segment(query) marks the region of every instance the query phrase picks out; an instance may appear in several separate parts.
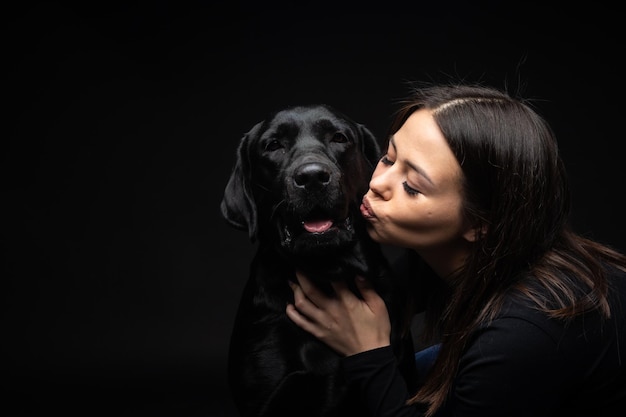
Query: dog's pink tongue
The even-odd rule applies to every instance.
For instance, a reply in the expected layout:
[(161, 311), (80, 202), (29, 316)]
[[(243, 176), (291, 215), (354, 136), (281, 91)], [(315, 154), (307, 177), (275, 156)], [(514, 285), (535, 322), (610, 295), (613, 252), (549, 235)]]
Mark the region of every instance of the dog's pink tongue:
[(318, 220), (314, 221), (305, 221), (303, 224), (305, 230), (309, 232), (316, 233), (320, 233), (325, 231), (329, 229), (332, 225), (332, 221), (328, 220)]

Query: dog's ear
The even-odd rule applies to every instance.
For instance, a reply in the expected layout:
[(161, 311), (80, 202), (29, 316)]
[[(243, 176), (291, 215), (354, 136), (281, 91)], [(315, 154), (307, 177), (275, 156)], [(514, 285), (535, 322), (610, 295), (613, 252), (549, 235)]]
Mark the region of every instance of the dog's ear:
[(226, 186), (220, 207), (222, 215), (227, 222), (232, 226), (238, 229), (247, 231), (251, 241), (255, 242), (257, 235), (257, 209), (252, 190), (249, 151), (250, 144), (258, 135), (264, 122), (259, 122), (247, 133), (241, 139), (237, 150), (236, 161)]
[(381, 156), (381, 152), (380, 145), (377, 140), (375, 136), (365, 125), (361, 124), (357, 124), (358, 130), (362, 138), (362, 149), (364, 154), (370, 163), (372, 168), (375, 168)]

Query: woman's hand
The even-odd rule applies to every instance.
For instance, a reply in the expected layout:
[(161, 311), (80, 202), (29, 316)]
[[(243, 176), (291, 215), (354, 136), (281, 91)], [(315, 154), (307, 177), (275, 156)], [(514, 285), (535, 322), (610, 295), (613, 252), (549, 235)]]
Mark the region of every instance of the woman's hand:
[(294, 323), (326, 344), (341, 355), (349, 356), (365, 351), (389, 345), (391, 327), (385, 303), (382, 299), (364, 278), (356, 277), (356, 285), (362, 296), (363, 300), (354, 295), (344, 282), (336, 282), (332, 283), (336, 296), (329, 297), (319, 290), (303, 275), (296, 273), (298, 284), (291, 284), (294, 295), (294, 304), (288, 304), (285, 312)]

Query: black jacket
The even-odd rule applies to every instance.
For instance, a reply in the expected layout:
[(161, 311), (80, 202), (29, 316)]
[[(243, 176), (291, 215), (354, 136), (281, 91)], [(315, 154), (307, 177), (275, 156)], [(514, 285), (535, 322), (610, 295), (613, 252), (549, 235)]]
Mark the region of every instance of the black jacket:
[[(498, 317), (492, 322), (476, 331), (460, 361), (458, 374), (453, 391), (437, 417), (452, 416), (545, 417), (561, 416), (598, 417), (626, 415), (626, 274), (615, 272), (609, 277), (613, 286), (610, 298), (612, 316), (604, 322), (596, 311), (587, 313), (566, 324), (534, 309), (529, 303), (510, 296)], [(410, 395), (396, 368), (391, 350), (386, 347), (343, 358), (344, 376), (361, 391), (363, 401), (368, 403), (372, 416), (423, 416), (417, 407), (404, 405)]]

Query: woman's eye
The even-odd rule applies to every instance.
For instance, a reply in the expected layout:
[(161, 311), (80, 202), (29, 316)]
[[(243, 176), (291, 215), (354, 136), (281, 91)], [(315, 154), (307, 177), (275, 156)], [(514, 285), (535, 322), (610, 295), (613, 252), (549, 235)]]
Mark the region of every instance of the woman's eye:
[(393, 165), (393, 161), (390, 160), (387, 156), (388, 155), (384, 155), (380, 160), (381, 163), (385, 165)]
[(416, 195), (420, 194), (420, 191), (413, 188), (409, 186), (407, 182), (406, 181), (402, 183), (404, 190), (410, 195)]

